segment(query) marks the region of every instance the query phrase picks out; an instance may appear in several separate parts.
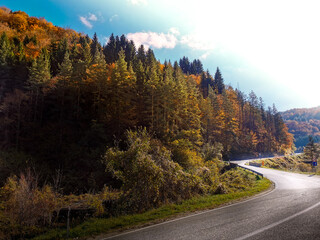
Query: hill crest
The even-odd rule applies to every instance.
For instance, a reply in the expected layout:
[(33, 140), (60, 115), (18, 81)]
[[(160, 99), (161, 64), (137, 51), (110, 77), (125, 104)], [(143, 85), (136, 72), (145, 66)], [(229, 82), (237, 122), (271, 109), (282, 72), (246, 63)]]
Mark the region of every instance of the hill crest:
[(314, 136), (317, 140), (320, 136), (320, 106), (316, 107), (310, 108), (299, 108), (291, 109), (281, 113), (283, 119), (288, 127), (290, 133), (294, 134), (295, 140), (295, 144), (298, 149), (306, 145), (308, 141), (308, 136)]

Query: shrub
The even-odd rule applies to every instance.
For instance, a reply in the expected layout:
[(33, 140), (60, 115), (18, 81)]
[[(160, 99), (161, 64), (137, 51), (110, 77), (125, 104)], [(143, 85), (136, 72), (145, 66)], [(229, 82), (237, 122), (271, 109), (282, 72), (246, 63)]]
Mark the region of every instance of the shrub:
[(105, 188), (100, 192), (96, 194), (92, 194), (88, 193), (79, 195), (74, 195), (72, 194), (63, 196), (61, 199), (62, 204), (60, 205), (65, 208), (69, 206), (73, 209), (93, 210), (93, 215), (97, 217), (99, 216), (106, 215), (111, 215), (111, 213), (107, 211), (111, 210), (106, 208), (106, 202), (110, 203), (111, 202), (116, 202), (120, 197), (120, 193), (119, 191), (111, 190), (107, 187), (103, 187)]
[(160, 186), (163, 180), (162, 175), (162, 169), (158, 166), (150, 153), (150, 138), (146, 131), (142, 131), (138, 136), (136, 132), (129, 131), (127, 134), (128, 142), (129, 147), (127, 151), (122, 151), (116, 148), (109, 148), (105, 155), (107, 170), (113, 173), (115, 177), (122, 181), (126, 200), (129, 208), (133, 207), (140, 211), (146, 208), (150, 208), (153, 204), (158, 202), (159, 198), (159, 192)]
[(202, 148), (202, 155), (205, 161), (207, 161), (215, 159), (222, 160), (222, 156), (223, 146), (221, 143), (215, 142), (213, 143), (215, 144), (206, 143)]
[(312, 171), (312, 167), (308, 164), (302, 163), (298, 163), (297, 166), (298, 170), (302, 172), (310, 172)]
[(52, 213), (57, 209), (59, 205), (58, 200), (56, 193), (52, 189), (52, 188), (46, 185), (40, 190), (37, 185), (36, 179), (29, 174), (26, 176), (23, 174), (21, 174), (20, 178), (14, 177), (9, 177), (5, 185), (1, 190), (1, 197), (4, 204), (4, 214), (9, 217), (11, 223), (15, 223), (26, 226), (45, 225), (52, 223)]
[(171, 144), (172, 150), (172, 155), (173, 153), (172, 160), (176, 162), (186, 170), (190, 170), (195, 169), (204, 165), (203, 159), (197, 154), (197, 152), (192, 149), (191, 144), (188, 140), (184, 139), (176, 139), (178, 140), (174, 140)]
[(8, 178), (5, 184), (1, 189), (0, 194), (0, 223), (1, 231), (9, 238), (17, 236), (21, 237), (28, 234), (34, 234), (40, 231), (39, 227), (51, 225), (53, 218), (53, 214), (59, 207), (59, 203), (57, 195), (52, 189), (52, 188), (47, 185), (40, 189), (38, 188), (36, 179), (29, 172), (27, 175), (21, 174), (20, 179), (15, 176)]
[[(111, 148), (107, 150), (104, 159), (106, 166), (106, 170), (112, 173), (115, 178), (119, 179), (122, 183), (122, 205), (127, 211), (136, 212), (140, 212), (150, 208), (158, 206), (163, 203), (178, 201), (184, 199), (190, 198), (196, 194), (202, 193), (206, 191), (206, 186), (204, 186), (200, 177), (193, 174), (184, 172), (179, 164), (171, 160), (171, 152), (163, 146), (159, 142), (151, 138), (145, 129), (141, 129), (135, 132), (131, 131), (127, 132), (127, 139), (128, 146), (127, 150), (123, 151), (118, 148)], [(191, 154), (195, 158), (191, 159), (195, 162), (190, 164), (197, 165), (203, 160)]]
[(207, 189), (207, 192), (212, 194), (215, 193), (220, 183), (219, 176), (220, 176), (220, 172), (223, 168), (224, 167), (224, 163), (220, 160), (214, 159), (215, 160), (206, 161), (204, 167), (198, 168), (197, 173), (196, 171), (197, 176), (201, 177), (202, 180), (204, 185)]
[(225, 190), (224, 190), (226, 193), (231, 192), (235, 192), (237, 191), (246, 189), (248, 187), (253, 186), (253, 185), (255, 181), (255, 176), (248, 173), (247, 171), (238, 169), (233, 169), (228, 171), (221, 175), (220, 181), (223, 183)]
[[(106, 202), (113, 202), (119, 200), (120, 195), (120, 191), (112, 191), (106, 187), (100, 192), (96, 194), (68, 195), (62, 196), (53, 191), (51, 187), (47, 185), (41, 188), (38, 187), (36, 178), (29, 173), (26, 175), (22, 174), (19, 178), (15, 176), (8, 178), (5, 184), (0, 191), (0, 239), (6, 239), (31, 237), (42, 232), (47, 227), (51, 225), (57, 221), (61, 221), (59, 214), (60, 210), (70, 206), (72, 211), (81, 209), (84, 212), (91, 212), (95, 216), (110, 215), (109, 210), (106, 205)], [(81, 222), (85, 216), (80, 216), (81, 220), (76, 217)]]

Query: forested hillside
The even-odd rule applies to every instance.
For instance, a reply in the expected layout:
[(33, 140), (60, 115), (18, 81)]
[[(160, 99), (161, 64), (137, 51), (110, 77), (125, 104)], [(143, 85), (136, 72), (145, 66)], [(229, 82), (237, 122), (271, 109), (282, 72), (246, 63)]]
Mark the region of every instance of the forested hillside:
[(320, 107), (316, 107), (307, 109), (309, 108), (294, 109), (286, 111), (281, 114), (287, 125), (289, 129), (289, 132), (293, 134), (295, 138), (295, 145), (299, 148), (305, 146), (308, 142), (308, 136), (314, 136), (316, 141), (318, 141), (320, 136)]
[(108, 147), (118, 146), (121, 150), (127, 146), (122, 142), (127, 131), (145, 127), (149, 133), (171, 151), (173, 160), (183, 166), (186, 158), (200, 157), (200, 151), (208, 144), (221, 148), (224, 159), (236, 154), (285, 152), (292, 148), (292, 138), (275, 107), (266, 109), (262, 101), (252, 91), (248, 96), (232, 87), (224, 85), (222, 75), (218, 68), (214, 78), (208, 71), (204, 72), (200, 60), (195, 60), (191, 64), (186, 56), (181, 59), (180, 64), (168, 62), (161, 63), (157, 61), (152, 50), (139, 45), (137, 50), (134, 43), (127, 40), (124, 35), (120, 37), (111, 35), (108, 45), (101, 46), (96, 35), (91, 38), (77, 33), (72, 30), (56, 27), (42, 19), (30, 17), (24, 12), (15, 12), (2, 8), (0, 12), (0, 57), (1, 71), (0, 94), (1, 107), (0, 120), (2, 159), (5, 163), (1, 168), (1, 182), (13, 173), (17, 174), (27, 166), (35, 169), (49, 182), (58, 170), (64, 173), (62, 184), (65, 190), (99, 189), (111, 177), (105, 174), (101, 158)]
[[(214, 77), (203, 69), (202, 62), (184, 57), (178, 62), (158, 62), (152, 50), (137, 46), (123, 35), (119, 37), (111, 35), (107, 44), (102, 46), (95, 35), (91, 38), (75, 31), (54, 26), (45, 20), (32, 17), (21, 11), (14, 12), (2, 7), (0, 13), (0, 184), (0, 227), (6, 229), (6, 236), (15, 236), (17, 226), (31, 227), (35, 225), (49, 225), (53, 222), (52, 214), (76, 199), (89, 203), (97, 209), (95, 215), (138, 212), (170, 202), (175, 202), (200, 194), (239, 191), (252, 186), (253, 180), (246, 174), (236, 171), (229, 171), (221, 160), (242, 154), (283, 153), (291, 151), (293, 139), (276, 108), (265, 107), (262, 100), (252, 92), (248, 95), (224, 84), (222, 74), (218, 67)], [(101, 205), (105, 201), (113, 202), (112, 208), (106, 208)], [(75, 197), (60, 194), (80, 194), (100, 192), (96, 195), (85, 194)]]

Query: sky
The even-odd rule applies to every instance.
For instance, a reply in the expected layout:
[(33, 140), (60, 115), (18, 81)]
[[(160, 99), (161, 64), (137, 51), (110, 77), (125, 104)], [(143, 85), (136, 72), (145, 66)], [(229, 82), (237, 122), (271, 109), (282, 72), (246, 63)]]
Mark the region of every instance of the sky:
[(320, 1), (314, 0), (223, 0), (89, 0), (0, 0), (0, 6), (5, 6), (14, 11), (20, 10), (26, 12), (30, 16), (43, 17), (57, 26), (70, 28), (91, 36), (96, 32), (101, 43), (106, 44), (111, 33), (119, 36), (123, 34), (138, 45), (142, 44), (153, 49), (157, 58), (162, 62), (166, 60), (177, 61), (185, 55), (191, 60), (200, 58), (206, 71), (208, 69), (213, 76), (218, 66), (226, 83), (248, 94), (252, 91), (264, 99), (266, 106), (270, 106), (274, 103), (280, 112), (294, 108), (315, 107), (320, 105), (320, 33), (319, 29), (320, 17), (319, 11)]

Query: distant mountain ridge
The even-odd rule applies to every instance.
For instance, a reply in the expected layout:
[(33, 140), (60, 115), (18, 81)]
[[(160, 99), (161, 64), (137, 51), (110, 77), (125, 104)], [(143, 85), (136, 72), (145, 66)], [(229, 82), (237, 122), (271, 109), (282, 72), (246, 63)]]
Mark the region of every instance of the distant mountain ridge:
[(320, 139), (320, 106), (312, 108), (298, 108), (285, 111), (281, 113), (282, 116), (289, 129), (289, 132), (293, 134), (295, 138), (295, 143), (297, 148), (305, 146), (307, 144), (309, 135), (314, 136), (316, 140)]
[(284, 120), (292, 120), (301, 121), (305, 121), (309, 120), (314, 119), (320, 120), (320, 106), (312, 108), (297, 108), (289, 110), (286, 111), (281, 113), (282, 116)]

